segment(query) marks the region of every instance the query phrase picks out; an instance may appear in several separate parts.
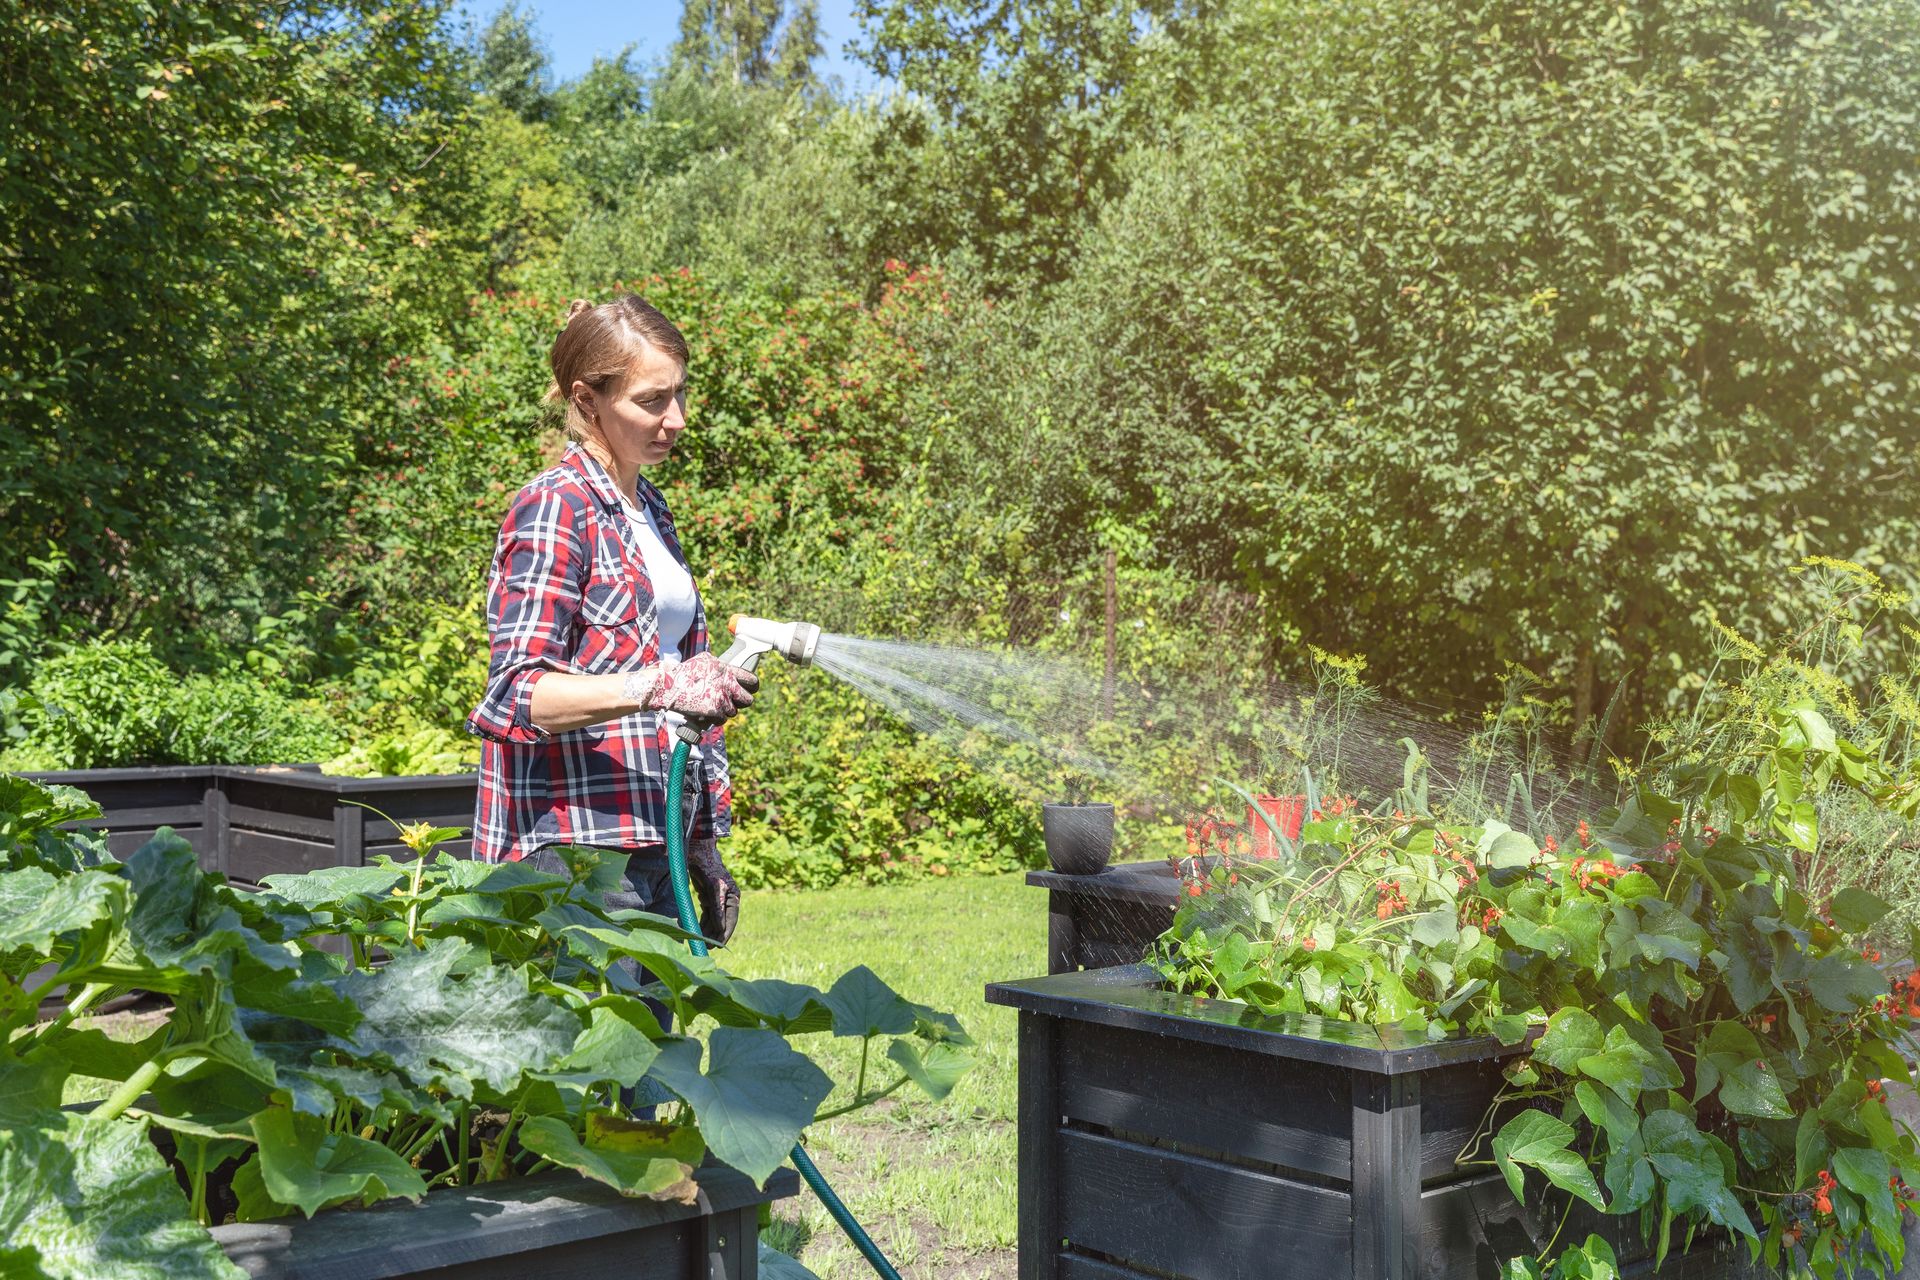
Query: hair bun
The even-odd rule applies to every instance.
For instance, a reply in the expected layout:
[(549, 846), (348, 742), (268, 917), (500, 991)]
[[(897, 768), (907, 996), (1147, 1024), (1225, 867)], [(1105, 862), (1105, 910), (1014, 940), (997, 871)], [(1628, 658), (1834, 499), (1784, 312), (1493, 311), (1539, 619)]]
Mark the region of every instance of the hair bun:
[(583, 312), (591, 309), (593, 305), (589, 300), (577, 298), (571, 302), (565, 318), (569, 322)]

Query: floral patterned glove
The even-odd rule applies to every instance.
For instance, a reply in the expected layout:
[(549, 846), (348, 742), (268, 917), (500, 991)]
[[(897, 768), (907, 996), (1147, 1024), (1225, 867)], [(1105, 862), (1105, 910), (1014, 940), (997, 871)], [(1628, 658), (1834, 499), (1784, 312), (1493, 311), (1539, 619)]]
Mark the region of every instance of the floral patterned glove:
[(707, 651), (682, 662), (657, 664), (629, 674), (623, 684), (623, 693), (644, 710), (671, 711), (696, 721), (723, 721), (751, 703), (759, 681), (755, 674), (725, 662)]

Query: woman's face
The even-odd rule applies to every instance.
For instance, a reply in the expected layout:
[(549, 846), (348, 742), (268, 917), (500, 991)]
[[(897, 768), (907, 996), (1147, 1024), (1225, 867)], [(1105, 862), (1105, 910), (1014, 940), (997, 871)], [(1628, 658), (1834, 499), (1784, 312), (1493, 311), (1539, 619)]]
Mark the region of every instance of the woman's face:
[(675, 440), (685, 426), (685, 370), (673, 357), (648, 344), (643, 346), (626, 378), (603, 393), (595, 392), (583, 382), (574, 383), (574, 399), (584, 408), (616, 462), (629, 466), (643, 467), (659, 464), (669, 456)]

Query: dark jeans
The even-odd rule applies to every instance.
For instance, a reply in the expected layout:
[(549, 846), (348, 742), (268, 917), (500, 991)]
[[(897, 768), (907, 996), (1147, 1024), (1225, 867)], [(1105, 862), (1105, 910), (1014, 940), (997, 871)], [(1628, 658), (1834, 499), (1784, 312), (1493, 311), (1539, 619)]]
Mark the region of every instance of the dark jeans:
[[(645, 854), (633, 855), (619, 890), (602, 895), (606, 910), (640, 910), (672, 918), (677, 917), (669, 870), (663, 859)], [(621, 1087), (622, 1101), (639, 1120), (653, 1120), (655, 1104), (671, 1098), (651, 1081), (641, 1081), (645, 1094), (637, 1093), (634, 1083)], [(528, 860), (538, 870), (564, 876), (570, 873), (557, 855), (544, 848), (533, 853)], [(637, 985), (655, 982), (655, 976), (629, 957), (616, 960), (616, 967)], [(664, 1002), (642, 995), (642, 1002), (648, 1007), (664, 1030), (672, 1031), (672, 1016)]]

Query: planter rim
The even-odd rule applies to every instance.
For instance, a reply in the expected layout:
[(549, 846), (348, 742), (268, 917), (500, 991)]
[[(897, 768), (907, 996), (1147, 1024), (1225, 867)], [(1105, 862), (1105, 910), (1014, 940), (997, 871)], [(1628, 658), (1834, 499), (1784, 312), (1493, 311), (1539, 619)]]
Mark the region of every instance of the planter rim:
[(1095, 873), (1075, 875), (1045, 869), (1029, 871), (1024, 882), (1030, 886), (1069, 891), (1078, 895), (1162, 904), (1171, 904), (1178, 887), (1176, 872), (1163, 859), (1124, 863), (1112, 863)]
[(478, 772), (361, 777), (323, 774), (303, 769), (282, 769), (269, 766), (239, 766), (223, 765), (210, 768), (213, 776), (224, 779), (241, 779), (327, 793), (396, 791), (438, 787), (448, 789), (471, 788), (477, 785)]
[(441, 787), (451, 790), (477, 785), (478, 771), (453, 773), (360, 777), (322, 774), (314, 763), (285, 765), (163, 765), (51, 771), (29, 771), (20, 776), (39, 783), (85, 787), (102, 783), (151, 781), (163, 779), (242, 779), (284, 785), (300, 789), (336, 793), (351, 791), (389, 791)]
[(211, 777), (216, 766), (202, 765), (152, 765), (102, 768), (27, 771), (19, 774), (28, 780), (44, 784), (78, 786), (92, 783), (202, 777)]
[(367, 1208), (330, 1208), (310, 1219), (296, 1217), (218, 1226), (210, 1232), (230, 1258), (250, 1275), (283, 1277), (287, 1280), (377, 1280), (535, 1251), (563, 1244), (731, 1211), (798, 1193), (798, 1177), (791, 1169), (778, 1169), (762, 1192), (742, 1173), (720, 1165), (696, 1169), (692, 1177), (701, 1190), (695, 1205), (625, 1197), (613, 1188), (564, 1170), (469, 1188), (447, 1188), (431, 1192), (418, 1204), (395, 1200)]
[(1241, 1002), (1172, 992), (1161, 987), (1159, 975), (1147, 965), (1132, 965), (988, 984), (987, 1003), (1015, 1008), (1023, 1012), (1096, 1023), (1237, 1049), (1277, 1058), (1314, 1062), (1391, 1076), (1415, 1073), (1457, 1063), (1496, 1059), (1527, 1052), (1527, 1043), (1508, 1046), (1489, 1036), (1457, 1036), (1436, 1040), (1390, 1026), (1375, 1026), (1300, 1014), (1266, 1015)]

